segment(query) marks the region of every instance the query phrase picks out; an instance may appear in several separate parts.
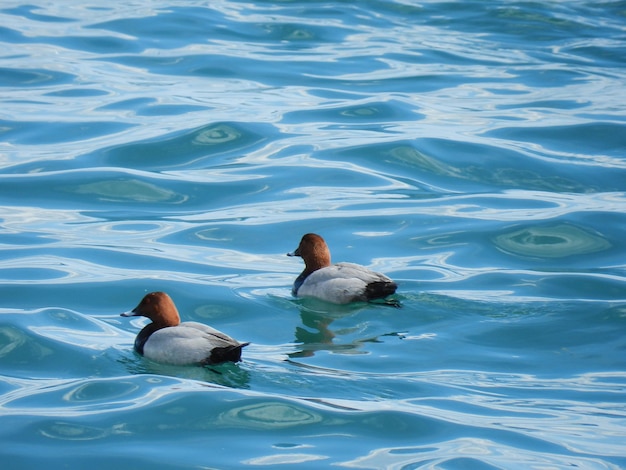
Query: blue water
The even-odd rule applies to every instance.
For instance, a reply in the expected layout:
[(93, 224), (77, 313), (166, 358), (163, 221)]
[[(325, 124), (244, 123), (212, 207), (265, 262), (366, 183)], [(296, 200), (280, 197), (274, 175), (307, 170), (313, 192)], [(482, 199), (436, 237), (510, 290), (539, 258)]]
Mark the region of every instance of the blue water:
[[(302, 1), (124, 2), (5, 0), (0, 6), (0, 451), (3, 468), (176, 469), (186, 468), (553, 469), (626, 469), (626, 2), (589, 0), (526, 2), (510, 0), (448, 2), (403, 0), (348, 2)], [(131, 343), (145, 320), (118, 317), (155, 289), (170, 293), (185, 320), (202, 321), (250, 343), (242, 363), (207, 368), (162, 366), (134, 354)], [(302, 268), (301, 260), (284, 256), (311, 230), (326, 237), (335, 260), (363, 263), (397, 280), (402, 309), (371, 305), (336, 306), (290, 297), (290, 285)]]

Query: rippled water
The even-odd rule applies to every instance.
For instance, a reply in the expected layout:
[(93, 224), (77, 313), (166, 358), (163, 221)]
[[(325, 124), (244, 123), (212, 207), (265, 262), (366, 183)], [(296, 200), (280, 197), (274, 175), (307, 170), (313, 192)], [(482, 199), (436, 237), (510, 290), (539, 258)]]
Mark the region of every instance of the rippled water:
[[(7, 2), (0, 6), (0, 453), (6, 468), (231, 468), (251, 466), (381, 468), (564, 468), (613, 469), (626, 467), (626, 97), (626, 3), (622, 1), (520, 1), (210, 2)], [(162, 366), (135, 355), (131, 344), (144, 320), (119, 318), (148, 291), (169, 291), (185, 319), (208, 323), (250, 344), (241, 363), (206, 368)], [(401, 310), (372, 305), (337, 306), (291, 298), (289, 286), (302, 268), (301, 260), (284, 256), (310, 230), (325, 236), (336, 260), (366, 264), (398, 280)]]

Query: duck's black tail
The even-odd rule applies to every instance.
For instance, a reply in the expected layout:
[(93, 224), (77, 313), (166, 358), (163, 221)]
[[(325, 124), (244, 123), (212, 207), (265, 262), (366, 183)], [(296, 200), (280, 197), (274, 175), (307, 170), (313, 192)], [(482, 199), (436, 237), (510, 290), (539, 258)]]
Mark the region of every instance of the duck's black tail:
[(395, 293), (398, 285), (392, 281), (376, 281), (378, 282), (373, 282), (367, 285), (365, 295), (368, 301), (378, 301), (382, 304), (400, 308), (401, 306), (400, 302), (395, 299), (386, 299), (386, 297)]
[(214, 348), (211, 352), (211, 356), (206, 360), (205, 365), (210, 364), (216, 364), (224, 362), (238, 362), (241, 360), (242, 348), (250, 344), (251, 343), (246, 342), (238, 345)]
[(372, 282), (367, 285), (365, 295), (368, 300), (383, 298), (388, 296), (396, 292), (397, 286), (396, 282), (388, 281), (378, 281), (376, 282)]

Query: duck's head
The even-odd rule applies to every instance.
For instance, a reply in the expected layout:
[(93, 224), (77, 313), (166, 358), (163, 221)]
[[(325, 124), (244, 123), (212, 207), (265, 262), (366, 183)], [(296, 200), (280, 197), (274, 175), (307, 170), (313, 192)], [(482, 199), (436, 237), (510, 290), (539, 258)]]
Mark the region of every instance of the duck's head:
[(176, 326), (180, 323), (180, 318), (175, 305), (169, 295), (164, 292), (153, 292), (144, 296), (140, 303), (132, 311), (120, 314), (125, 317), (140, 316), (144, 316), (150, 319), (159, 327)]
[(324, 239), (319, 235), (312, 233), (308, 233), (303, 236), (297, 249), (293, 252), (286, 255), (291, 256), (297, 256), (302, 257), (305, 263), (307, 271), (311, 272), (331, 265), (331, 257), (329, 249)]

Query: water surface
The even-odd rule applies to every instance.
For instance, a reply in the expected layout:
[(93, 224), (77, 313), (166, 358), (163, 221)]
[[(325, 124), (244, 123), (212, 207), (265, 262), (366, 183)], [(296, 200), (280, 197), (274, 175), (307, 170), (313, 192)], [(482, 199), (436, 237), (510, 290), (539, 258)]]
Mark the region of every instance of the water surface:
[[(217, 2), (8, 2), (0, 6), (0, 372), (0, 456), (9, 468), (187, 468), (302, 467), (483, 469), (552, 468), (618, 469), (626, 466), (626, 325), (625, 274), (626, 186), (626, 4), (621, 1), (558, 1), (543, 3), (509, 1)], [(175, 300), (184, 319), (208, 323), (250, 344), (241, 363), (206, 368), (162, 366), (134, 354), (131, 344), (145, 320), (120, 318), (119, 313), (134, 307), (147, 291), (166, 290)], [(361, 304), (338, 306), (290, 297), (290, 285), (302, 268), (301, 260), (284, 256), (311, 230), (326, 237), (336, 261), (357, 261), (396, 279), (403, 309)]]

